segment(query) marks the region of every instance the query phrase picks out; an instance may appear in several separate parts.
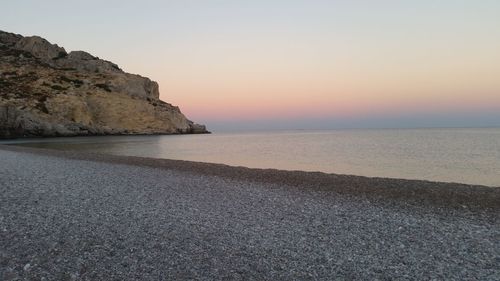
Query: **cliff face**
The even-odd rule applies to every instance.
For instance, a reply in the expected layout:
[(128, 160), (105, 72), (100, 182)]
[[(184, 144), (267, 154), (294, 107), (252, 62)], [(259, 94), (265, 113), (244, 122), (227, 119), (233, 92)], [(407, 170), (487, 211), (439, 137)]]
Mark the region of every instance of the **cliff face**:
[(193, 123), (184, 116), (177, 107), (160, 100), (158, 84), (145, 77), (124, 72), (116, 64), (100, 59), (82, 51), (66, 52), (64, 48), (52, 44), (39, 36), (25, 37), (19, 35), (0, 31), (0, 138), (47, 136), (103, 135), (116, 134), (164, 134), (187, 133), (207, 133), (205, 126)]

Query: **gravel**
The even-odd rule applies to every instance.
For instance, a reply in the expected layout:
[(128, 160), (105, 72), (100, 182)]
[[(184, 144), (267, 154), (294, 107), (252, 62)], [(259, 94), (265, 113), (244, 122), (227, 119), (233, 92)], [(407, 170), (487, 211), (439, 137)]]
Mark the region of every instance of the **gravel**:
[(500, 280), (500, 189), (466, 185), (334, 175), (330, 174), (251, 169), (182, 161), (99, 155), (0, 146), (0, 280), (171, 280), (186, 279), (209, 280), (430, 280)]

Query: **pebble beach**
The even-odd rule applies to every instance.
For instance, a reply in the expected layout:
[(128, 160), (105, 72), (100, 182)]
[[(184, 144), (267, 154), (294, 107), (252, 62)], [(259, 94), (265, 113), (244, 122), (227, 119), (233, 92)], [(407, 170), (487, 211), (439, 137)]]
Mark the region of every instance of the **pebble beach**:
[(375, 178), (310, 172), (257, 169), (184, 161), (49, 150), (0, 145), (0, 280), (309, 280), (500, 280), (500, 188), (413, 180)]

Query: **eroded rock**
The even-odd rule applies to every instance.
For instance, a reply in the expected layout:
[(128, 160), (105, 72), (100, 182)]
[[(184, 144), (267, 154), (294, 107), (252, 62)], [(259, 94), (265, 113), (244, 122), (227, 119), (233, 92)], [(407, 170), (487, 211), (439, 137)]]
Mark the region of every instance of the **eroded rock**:
[(49, 42), (45, 39), (38, 36), (32, 36), (28, 37), (23, 37), (15, 44), (14, 48), (16, 49), (25, 51), (30, 53), (34, 56), (41, 59), (46, 60), (50, 60), (67, 56), (65, 49)]
[(15, 34), (0, 31), (0, 138), (44, 136), (106, 135), (111, 134), (163, 134), (186, 133), (207, 133), (205, 126), (194, 123), (186, 118), (177, 107), (159, 100), (159, 85), (148, 78), (124, 72), (114, 63), (100, 59), (84, 51), (74, 51), (67, 54), (64, 49), (38, 36), (24, 37)]

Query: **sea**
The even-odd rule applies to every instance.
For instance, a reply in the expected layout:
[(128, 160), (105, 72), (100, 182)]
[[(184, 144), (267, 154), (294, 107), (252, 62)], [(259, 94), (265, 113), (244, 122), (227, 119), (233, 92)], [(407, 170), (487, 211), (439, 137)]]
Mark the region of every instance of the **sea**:
[(434, 129), (373, 129), (315, 130), (230, 132), (196, 135), (113, 136), (28, 139), (5, 141), (0, 143), (14, 144), (33, 147), (82, 151), (120, 155), (186, 160), (215, 163), (256, 168), (271, 168), (289, 170), (316, 171), (330, 173), (366, 176), (412, 179), (472, 184), (500, 187), (500, 128), (456, 128), (448, 129), (436, 128)]

